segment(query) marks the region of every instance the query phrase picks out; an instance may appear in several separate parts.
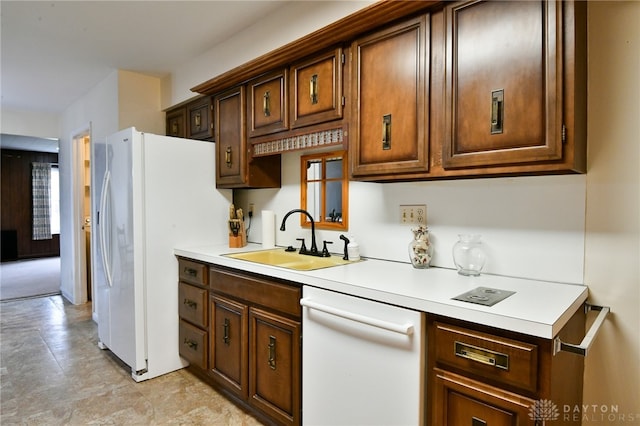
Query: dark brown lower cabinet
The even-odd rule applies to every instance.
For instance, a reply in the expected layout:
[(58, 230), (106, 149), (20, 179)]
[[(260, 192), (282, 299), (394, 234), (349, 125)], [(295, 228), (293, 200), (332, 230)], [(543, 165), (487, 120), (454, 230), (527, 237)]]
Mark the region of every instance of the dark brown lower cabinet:
[[(428, 424), (440, 426), (502, 426), (541, 425), (550, 420), (555, 424), (573, 424), (562, 416), (564, 407), (582, 406), (584, 358), (576, 354), (565, 352), (554, 353), (553, 340), (530, 336), (444, 317), (429, 315), (428, 320), (428, 357), (427, 414)], [(586, 315), (582, 309), (577, 311), (558, 335), (563, 341), (579, 342), (584, 335)]]
[[(301, 289), (298, 284), (271, 280), (271, 278), (249, 274), (233, 269), (220, 268), (181, 259), (181, 269), (187, 271), (184, 279), (189, 279), (190, 284), (180, 283), (181, 314), (180, 331), (181, 346), (179, 354), (190, 362), (190, 369), (233, 401), (267, 424), (286, 425), (301, 425), (301, 308), (299, 304)], [(207, 303), (202, 306), (202, 288), (190, 285), (208, 282)], [(204, 274), (198, 266), (206, 266)], [(203, 313), (209, 313), (204, 320)]]
[(215, 380), (230, 391), (242, 398), (246, 399), (248, 394), (247, 358), (248, 354), (248, 306), (219, 296), (212, 295), (210, 305), (212, 327), (210, 332), (211, 340), (210, 372)]
[(300, 424), (300, 381), (301, 362), (300, 345), (301, 323), (270, 312), (255, 308), (251, 308), (249, 313), (250, 321), (249, 349), (250, 353), (249, 376), (249, 387), (250, 403), (283, 424)]

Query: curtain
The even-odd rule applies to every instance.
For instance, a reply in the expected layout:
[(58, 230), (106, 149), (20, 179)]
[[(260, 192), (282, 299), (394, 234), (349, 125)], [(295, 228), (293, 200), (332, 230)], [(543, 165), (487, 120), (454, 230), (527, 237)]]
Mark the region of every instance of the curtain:
[(51, 169), (51, 164), (34, 162), (32, 165), (32, 188), (33, 222), (33, 240), (52, 239), (50, 217), (50, 191)]

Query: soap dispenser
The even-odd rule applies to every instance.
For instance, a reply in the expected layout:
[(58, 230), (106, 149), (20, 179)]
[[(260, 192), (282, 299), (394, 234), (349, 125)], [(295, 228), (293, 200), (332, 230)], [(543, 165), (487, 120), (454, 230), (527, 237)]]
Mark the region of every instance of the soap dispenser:
[(349, 243), (347, 245), (347, 249), (348, 257), (349, 261), (359, 261), (360, 259), (359, 246), (355, 239), (354, 235), (350, 235), (349, 239)]

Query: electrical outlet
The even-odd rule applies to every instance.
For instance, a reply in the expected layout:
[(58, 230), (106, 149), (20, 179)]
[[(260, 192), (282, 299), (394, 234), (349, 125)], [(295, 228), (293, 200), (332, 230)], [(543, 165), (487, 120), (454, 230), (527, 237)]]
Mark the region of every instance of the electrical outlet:
[(249, 203), (248, 210), (248, 217), (252, 217), (254, 212), (254, 205), (253, 203)]
[(400, 205), (400, 224), (412, 224), (427, 225), (427, 214), (426, 205), (422, 204), (423, 205)]

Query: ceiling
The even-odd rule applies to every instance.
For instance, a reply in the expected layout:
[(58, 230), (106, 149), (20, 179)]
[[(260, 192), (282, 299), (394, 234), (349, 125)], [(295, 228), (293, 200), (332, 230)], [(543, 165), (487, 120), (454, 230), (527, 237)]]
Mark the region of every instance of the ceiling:
[[(0, 4), (1, 22), (1, 108), (59, 114), (116, 69), (128, 70), (160, 77), (168, 74), (182, 63), (198, 57), (234, 34), (255, 23), (264, 16), (285, 5), (288, 1), (261, 0), (257, 1), (119, 1), (115, 0), (103, 1), (12, 1), (2, 0)], [(14, 138), (2, 134), (2, 148)]]

